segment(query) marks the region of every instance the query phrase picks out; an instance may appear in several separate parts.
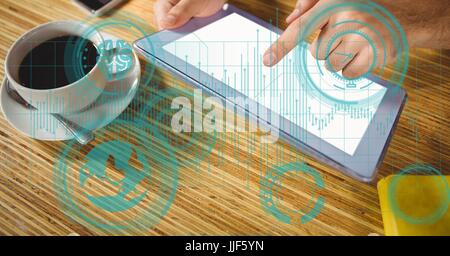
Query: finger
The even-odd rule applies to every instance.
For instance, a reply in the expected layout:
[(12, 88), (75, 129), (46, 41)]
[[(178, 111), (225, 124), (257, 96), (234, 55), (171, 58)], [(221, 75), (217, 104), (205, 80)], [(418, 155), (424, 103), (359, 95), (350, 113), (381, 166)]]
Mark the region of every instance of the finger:
[(327, 58), (325, 64), (326, 62), (326, 68), (332, 72), (336, 72), (340, 71), (346, 66), (355, 58), (357, 51), (353, 51), (356, 49), (352, 49), (352, 51), (351, 52), (346, 49), (343, 42), (341, 42), (330, 54)]
[(264, 54), (263, 61), (264, 65), (268, 66), (272, 66), (279, 62), (279, 60), (287, 54), (290, 50), (294, 48), (297, 42), (299, 29), (300, 20), (297, 20), (289, 26), (285, 31), (279, 38)]
[(154, 8), (154, 18), (156, 25), (160, 31), (161, 30), (165, 27), (162, 26), (162, 22), (163, 20), (167, 15), (169, 11), (175, 4), (179, 2), (179, 0), (170, 0), (172, 1), (164, 0), (159, 0), (155, 3)]
[[(271, 47), (266, 51), (264, 55), (263, 60), (264, 65), (268, 66), (272, 66), (276, 64), (288, 53), (297, 45), (298, 41), (305, 39), (308, 35), (304, 35), (299, 33), (305, 32), (301, 30), (310, 22), (311, 18), (314, 14), (314, 10), (316, 7), (311, 9), (301, 17), (292, 22), (285, 31)], [(329, 20), (323, 20), (315, 24), (316, 27), (311, 29), (319, 28), (323, 26)]]
[(309, 49), (312, 55), (316, 58), (320, 60), (322, 60), (326, 59), (331, 52), (340, 44), (342, 40), (335, 40), (332, 44), (330, 48), (328, 48), (330, 41), (335, 34), (337, 33), (335, 29), (332, 29), (330, 25), (325, 25), (327, 26), (323, 27), (319, 35), (313, 42), (310, 46)]
[(292, 11), (286, 19), (286, 22), (289, 24), (293, 21), (298, 18), (307, 11), (315, 5), (319, 0), (298, 0), (294, 10)]
[(326, 59), (326, 68), (332, 72), (336, 72), (340, 71), (354, 59), (358, 53), (360, 53), (362, 48), (366, 47), (365, 42), (359, 41), (359, 37), (354, 35), (349, 35), (344, 37), (336, 48), (329, 53)]
[(327, 69), (333, 72), (337, 72), (342, 70), (354, 57), (354, 53), (351, 53), (345, 52), (344, 48), (342, 43), (340, 43), (330, 54), (327, 58), (325, 63), (327, 63), (325, 65)]
[(219, 11), (224, 5), (225, 4), (227, 0), (214, 0), (212, 1), (208, 1), (206, 2), (204, 8), (200, 12), (195, 15), (197, 17), (207, 17), (212, 15)]
[(364, 75), (369, 72), (371, 71), (374, 56), (373, 51), (371, 47), (367, 46), (357, 53), (353, 60), (344, 67), (342, 72), (343, 76), (349, 79), (354, 79)]
[(205, 3), (204, 1), (194, 0), (180, 0), (175, 6), (171, 8), (167, 15), (163, 20), (162, 25), (167, 29), (179, 27), (183, 25), (191, 19), (197, 13), (198, 13)]
[(367, 38), (359, 38), (365, 41), (367, 45), (371, 46), (370, 50), (373, 50), (373, 46), (375, 49), (375, 53), (369, 53), (374, 55), (373, 59), (375, 63), (375, 68), (382, 68), (392, 60), (396, 58), (395, 51), (392, 51), (393, 47), (392, 46), (394, 42), (390, 40), (386, 40), (386, 38), (389, 38), (389, 35), (378, 34), (371, 30), (367, 28), (360, 28), (361, 33), (367, 36)]

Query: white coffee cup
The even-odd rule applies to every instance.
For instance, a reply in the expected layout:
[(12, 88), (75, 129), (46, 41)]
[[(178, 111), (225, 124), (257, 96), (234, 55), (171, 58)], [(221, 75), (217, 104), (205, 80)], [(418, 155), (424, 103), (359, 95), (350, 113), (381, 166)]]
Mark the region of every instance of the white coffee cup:
[(78, 111), (93, 103), (99, 96), (109, 81), (102, 68), (101, 65), (106, 65), (114, 59), (109, 56), (115, 52), (104, 54), (100, 53), (99, 58), (96, 64), (85, 76), (74, 82), (57, 88), (47, 89), (35, 89), (22, 86), (19, 80), (19, 68), (21, 63), (25, 57), (33, 48), (42, 43), (51, 39), (62, 36), (77, 36), (82, 37), (92, 42), (98, 51), (100, 46), (103, 42), (103, 37), (98, 31), (79, 22), (75, 21), (56, 21), (41, 25), (29, 31), (20, 37), (12, 46), (8, 52), (5, 62), (5, 71), (7, 79), (13, 87), (25, 100), (40, 111), (64, 114)]

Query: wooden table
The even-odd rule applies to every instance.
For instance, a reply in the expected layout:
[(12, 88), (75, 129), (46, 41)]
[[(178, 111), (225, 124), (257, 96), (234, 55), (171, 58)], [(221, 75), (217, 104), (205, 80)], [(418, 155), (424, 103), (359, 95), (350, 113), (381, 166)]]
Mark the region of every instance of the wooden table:
[[(255, 234), (292, 235), (366, 235), (370, 233), (384, 234), (376, 187), (376, 183), (367, 184), (356, 181), (317, 161), (312, 160), (282, 141), (268, 147), (257, 142), (254, 134), (244, 133), (219, 134), (208, 155), (201, 161), (189, 161), (199, 153), (207, 149), (210, 143), (197, 138), (189, 152), (177, 152), (179, 178), (175, 197), (166, 215), (152, 225), (142, 228), (119, 229), (101, 228), (64, 212), (58, 199), (59, 191), (55, 183), (55, 166), (69, 142), (42, 142), (26, 137), (11, 127), (4, 117), (0, 114), (0, 235), (66, 235), (72, 233), (83, 235), (121, 234), (150, 235), (179, 235), (198, 234), (221, 235)], [(418, 163), (427, 163), (448, 174), (450, 170), (449, 140), (450, 55), (447, 51), (413, 50), (407, 78), (404, 85), (409, 97), (385, 159), (379, 170), (376, 180), (394, 173), (411, 164)], [(262, 208), (260, 196), (260, 180), (273, 167), (297, 161), (305, 162), (322, 176), (326, 187), (317, 193), (325, 198), (324, 208), (316, 218), (306, 224), (295, 221), (288, 223), (282, 222)], [(63, 0), (1, 0), (0, 5), (0, 58), (3, 63), (10, 45), (22, 34), (37, 25), (50, 21), (65, 19), (84, 20), (86, 15), (69, 1)], [(284, 177), (282, 189), (278, 192), (284, 206), (291, 209), (304, 207), (315, 192), (309, 185), (311, 177), (293, 174)], [(296, 1), (265, 1), (232, 1), (238, 6), (266, 20), (274, 19), (278, 7), (280, 20), (284, 20)], [(152, 14), (153, 0), (132, 0), (121, 6), (121, 11), (132, 13), (154, 26)], [(157, 70), (151, 84), (140, 88), (150, 96), (147, 100), (162, 87), (189, 88), (161, 70)], [(120, 218), (141, 216), (145, 208), (138, 208), (116, 213), (95, 212), (99, 219), (115, 220)], [(83, 148), (74, 155), (70, 155), (68, 162), (75, 171), (83, 164), (83, 156), (100, 143), (98, 140)], [(109, 191), (100, 180), (89, 182), (91, 194)], [(128, 111), (135, 114), (139, 102), (129, 107)], [(109, 170), (113, 178), (121, 177), (119, 171)], [(162, 167), (154, 172), (171, 172)], [(2, 65), (0, 77), (4, 78), (4, 70)], [(152, 189), (145, 200), (151, 200)], [(137, 39), (128, 36), (129, 42)], [(83, 201), (85, 207), (93, 206)], [(154, 151), (158, 143), (154, 142)], [(282, 28), (287, 24), (281, 22)]]

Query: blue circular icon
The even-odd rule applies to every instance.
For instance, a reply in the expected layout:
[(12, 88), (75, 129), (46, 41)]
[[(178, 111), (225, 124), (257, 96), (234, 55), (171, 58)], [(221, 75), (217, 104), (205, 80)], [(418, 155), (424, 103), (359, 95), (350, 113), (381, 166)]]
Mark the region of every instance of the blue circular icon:
[(73, 141), (69, 142), (64, 148), (54, 167), (54, 183), (57, 194), (65, 213), (78, 222), (82, 222), (97, 228), (108, 229), (146, 229), (154, 227), (168, 212), (176, 194), (178, 181), (178, 164), (173, 151), (166, 138), (157, 133), (153, 133), (151, 125), (120, 120), (116, 121), (100, 131), (96, 133), (96, 145), (80, 146)]
[[(305, 91), (311, 96), (330, 106), (338, 105), (346, 105), (352, 109), (357, 108), (365, 109), (374, 105), (378, 105), (385, 93), (373, 85), (373, 78), (380, 77), (399, 88), (403, 82), (407, 72), (409, 60), (408, 53), (409, 48), (405, 33), (396, 18), (383, 7), (371, 1), (364, 3), (353, 1), (342, 3), (324, 5), (321, 10), (316, 12), (310, 21), (303, 27), (299, 37), (298, 47), (294, 51), (295, 61), (299, 80)], [(361, 76), (351, 79), (344, 77), (341, 73), (322, 68), (326, 65), (331, 66), (330, 57), (323, 61), (313, 58), (309, 51), (309, 44), (303, 41), (303, 37), (314, 33), (316, 28), (321, 21), (335, 15), (349, 10), (362, 12), (374, 18), (388, 31), (394, 47), (399, 56), (390, 68), (396, 72), (385, 72), (386, 66), (386, 52), (391, 51), (387, 47), (385, 40), (378, 29), (368, 23), (354, 19), (341, 21), (332, 25), (338, 32), (330, 38), (329, 42), (322, 42), (320, 37), (317, 42), (317, 51), (321, 48), (321, 44), (325, 43), (326, 52), (329, 53), (333, 50), (333, 46), (344, 36), (352, 35), (365, 41), (372, 51), (374, 56), (372, 62), (368, 66), (366, 73)], [(332, 54), (339, 54), (345, 60), (349, 62), (355, 57), (349, 52), (334, 52)], [(375, 46), (375, 40), (380, 43), (382, 56)], [(375, 38), (368, 36), (360, 27), (370, 32)], [(373, 71), (376, 66), (378, 66), (376, 76)]]
[[(140, 114), (141, 122), (147, 122), (147, 118), (151, 118), (153, 123), (158, 124), (154, 126), (154, 133), (159, 133), (168, 138), (169, 145), (176, 151), (178, 157), (182, 157), (181, 161), (185, 164), (189, 163), (196, 166), (207, 157), (210, 155), (217, 142), (217, 131), (213, 131), (212, 134), (201, 132), (192, 131), (188, 133), (184, 132), (179, 134), (172, 132), (171, 121), (172, 116), (176, 113), (177, 109), (171, 109), (171, 101), (177, 97), (186, 97), (192, 101), (194, 96), (191, 92), (180, 88), (175, 88), (171, 87), (157, 92), (157, 94), (152, 96), (153, 97), (142, 109)], [(205, 148), (200, 145), (206, 144)], [(189, 157), (183, 157), (183, 155), (187, 155)], [(190, 113), (193, 114), (193, 108)]]
[[(441, 172), (429, 165), (419, 164), (413, 164), (401, 170), (401, 172), (393, 176), (393, 177), (388, 187), (388, 199), (393, 212), (396, 216), (404, 220), (409, 223), (418, 225), (423, 224), (431, 224), (436, 222), (444, 216), (448, 210), (448, 206), (450, 202), (450, 190), (449, 185), (445, 177), (441, 173)], [(443, 195), (437, 195), (442, 197), (442, 201), (439, 205), (433, 212), (428, 214), (424, 216), (413, 216), (404, 212), (401, 208), (400, 204), (397, 200), (398, 192), (398, 184), (411, 175), (432, 175), (431, 177), (437, 181), (433, 183), (436, 184), (440, 183), (442, 186), (441, 191)], [(421, 183), (416, 185), (421, 186)]]
[(283, 210), (279, 209), (277, 201), (279, 201), (278, 192), (280, 189), (280, 184), (281, 178), (290, 172), (301, 173), (312, 176), (315, 183), (311, 185), (319, 189), (324, 189), (324, 182), (320, 174), (315, 170), (304, 163), (294, 162), (275, 167), (270, 170), (261, 181), (260, 186), (260, 197), (261, 203), (264, 209), (279, 220), (285, 223), (291, 223), (298, 219), (303, 224), (307, 223), (312, 220), (317, 216), (318, 216), (323, 207), (325, 202), (325, 198), (321, 196), (317, 196), (317, 198), (310, 198), (310, 203), (307, 205), (314, 205), (307, 211), (301, 209), (297, 210)]
[[(140, 19), (134, 15), (121, 11), (117, 11), (111, 16), (103, 20), (93, 19), (88, 19), (80, 23), (81, 37), (74, 37), (73, 47), (66, 47), (64, 59), (66, 64), (65, 72), (68, 77), (83, 77), (87, 74), (85, 66), (88, 59), (85, 51), (87, 44), (91, 42), (85, 39), (94, 37), (101, 38), (101, 42), (96, 46), (97, 52), (97, 64), (103, 75), (106, 81), (119, 81), (126, 76), (134, 65), (140, 63), (135, 63), (134, 53), (130, 43), (121, 38), (109, 34), (108, 31), (125, 31), (136, 39), (143, 38), (155, 31), (148, 26), (146, 21)], [(146, 85), (150, 83), (155, 70), (155, 61), (150, 55), (143, 67), (141, 78), (141, 83)], [(96, 85), (97, 80), (87, 79), (84, 81), (89, 84), (93, 90), (100, 90), (105, 94), (112, 94), (113, 97), (117, 92), (113, 91), (104, 90)], [(145, 42), (149, 51), (154, 51), (153, 43), (148, 38)]]

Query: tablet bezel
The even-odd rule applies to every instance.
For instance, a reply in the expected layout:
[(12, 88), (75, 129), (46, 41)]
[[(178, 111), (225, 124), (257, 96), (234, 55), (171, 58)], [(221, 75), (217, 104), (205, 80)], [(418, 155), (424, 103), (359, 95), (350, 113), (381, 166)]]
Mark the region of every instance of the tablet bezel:
[[(299, 149), (337, 169), (359, 180), (366, 182), (372, 181), (376, 173), (376, 169), (383, 159), (406, 99), (406, 92), (398, 86), (390, 84), (375, 77), (370, 77), (369, 79), (385, 87), (387, 90), (377, 110), (359, 143), (353, 156), (339, 149), (283, 117), (253, 101), (253, 103), (265, 109), (271, 115), (275, 114), (279, 117), (280, 123), (279, 129), (281, 138), (294, 145)], [(227, 4), (222, 10), (212, 16), (204, 18), (194, 18), (181, 28), (161, 31), (139, 40), (134, 43), (134, 48), (141, 54), (158, 65), (167, 69), (179, 77), (212, 95), (220, 97), (225, 101), (229, 101), (228, 97), (248, 97), (192, 65), (164, 50), (165, 45), (231, 14), (236, 13), (278, 34), (284, 32), (275, 26), (231, 5)], [(250, 119), (255, 121), (259, 116), (249, 112), (247, 107), (238, 105), (231, 101), (237, 107), (244, 108)], [(383, 123), (385, 132), (381, 134), (376, 124)], [(179, 71), (180, 64), (186, 68)], [(301, 135), (296, 136), (293, 131)]]

